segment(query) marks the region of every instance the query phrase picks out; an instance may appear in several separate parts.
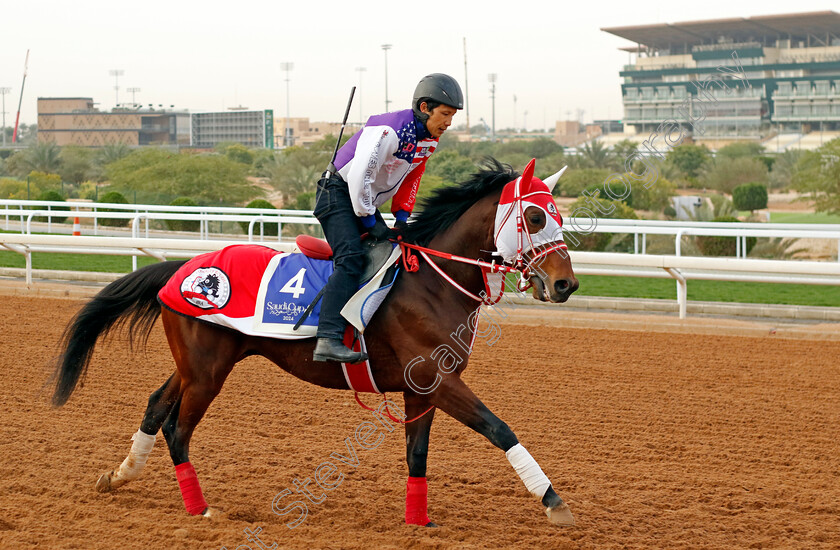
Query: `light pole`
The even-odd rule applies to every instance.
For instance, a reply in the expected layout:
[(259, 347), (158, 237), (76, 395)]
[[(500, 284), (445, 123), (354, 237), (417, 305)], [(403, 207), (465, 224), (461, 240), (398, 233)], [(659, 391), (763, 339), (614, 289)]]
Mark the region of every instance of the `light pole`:
[(281, 69), (286, 72), (286, 80), (285, 78), (286, 86), (286, 116), (284, 134), (284, 147), (291, 145), (290, 126), (290, 93), (289, 89), (290, 77), (290, 72), (293, 68), (294, 64), (290, 62), (281, 63)]
[(515, 135), (517, 132), (517, 111), (516, 109), (517, 97), (514, 93), (513, 98), (514, 114), (514, 118), (513, 129)]
[(356, 67), (355, 71), (356, 70), (359, 74), (359, 102), (360, 124), (364, 124), (364, 121), (362, 107), (362, 73), (366, 71), (366, 67)]
[(491, 84), (492, 115), (491, 142), (495, 142), (496, 137), (495, 136), (495, 92), (496, 88), (495, 84), (497, 80), (497, 73), (490, 73), (488, 76), (488, 80)]
[(138, 87), (129, 87), (126, 91), (132, 94), (132, 104), (136, 104), (136, 99), (135, 95), (136, 93), (141, 91), (142, 90)]
[(11, 92), (11, 87), (0, 87), (0, 96), (2, 96), (2, 141), (4, 148), (6, 145), (5, 122), (5, 113), (6, 115), (5, 106), (5, 95)]
[(124, 70), (119, 69), (109, 70), (109, 74), (115, 78), (115, 86), (114, 86), (116, 97), (116, 101), (115, 106), (119, 105), (119, 77), (124, 75)]
[(387, 59), (388, 59), (387, 54), (388, 50), (392, 48), (392, 44), (384, 44), (380, 47), (383, 49), (385, 57), (385, 111), (388, 112), (389, 110), (389, 104), (390, 102), (388, 98), (388, 77), (387, 66), (388, 68)]
[(523, 114), (523, 132), (526, 133), (527, 133), (527, 118), (528, 112), (526, 109)]

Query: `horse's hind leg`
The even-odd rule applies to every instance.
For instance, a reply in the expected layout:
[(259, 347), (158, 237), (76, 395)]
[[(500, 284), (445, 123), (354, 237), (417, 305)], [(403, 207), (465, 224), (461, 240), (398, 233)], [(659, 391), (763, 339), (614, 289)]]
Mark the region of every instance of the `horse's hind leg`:
[(109, 492), (137, 478), (140, 474), (154, 445), (156, 435), (175, 404), (180, 390), (180, 376), (176, 371), (161, 387), (150, 395), (147, 408), (139, 430), (132, 436), (133, 444), (127, 457), (118, 468), (100, 476), (96, 484), (97, 492)]

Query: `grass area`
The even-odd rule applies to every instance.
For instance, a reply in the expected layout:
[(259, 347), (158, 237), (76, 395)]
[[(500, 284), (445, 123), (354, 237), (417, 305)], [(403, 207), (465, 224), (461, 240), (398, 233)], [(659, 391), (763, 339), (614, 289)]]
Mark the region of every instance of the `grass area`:
[[(760, 283), (718, 281), (689, 280), (687, 286), (689, 301), (702, 301), (798, 305), (840, 307), (840, 286), (804, 285), (798, 284)], [(653, 298), (676, 300), (676, 284), (675, 280), (634, 277), (614, 277), (587, 275), (578, 276), (580, 282), (579, 295), (613, 297)]]
[[(706, 301), (823, 306), (840, 307), (840, 286), (832, 286), (689, 280), (688, 285), (688, 299), (694, 301)], [(676, 299), (676, 284), (673, 280), (635, 277), (616, 277), (581, 275), (578, 295), (614, 297)], [(131, 270), (131, 256), (106, 256), (58, 253), (34, 253), (33, 258), (33, 269), (126, 273)], [(14, 252), (0, 251), (0, 267), (25, 267), (24, 257)], [(156, 263), (155, 259), (147, 257), (138, 257), (138, 267)]]
[[(57, 253), (42, 253), (32, 253), (32, 264), (35, 269), (119, 273), (127, 273), (131, 271), (132, 260), (130, 256), (85, 255), (81, 254)], [(8, 267), (25, 268), (25, 260), (23, 255), (7, 251), (0, 251), (0, 267)], [(157, 262), (154, 258), (146, 257), (138, 257), (138, 268)]]
[(775, 223), (799, 223), (822, 224), (840, 224), (840, 215), (835, 215), (822, 212), (818, 213), (806, 212), (771, 212), (770, 222)]

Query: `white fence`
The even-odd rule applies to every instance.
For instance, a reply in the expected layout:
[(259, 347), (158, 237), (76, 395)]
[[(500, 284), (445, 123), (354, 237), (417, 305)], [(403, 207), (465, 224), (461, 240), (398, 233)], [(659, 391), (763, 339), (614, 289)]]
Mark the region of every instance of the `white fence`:
[[(0, 201), (0, 206), (5, 206), (6, 230), (17, 230), (21, 233), (0, 233), (0, 247), (22, 254), (26, 259), (27, 284), (32, 280), (31, 256), (33, 252), (62, 252), (88, 254), (131, 255), (135, 270), (137, 256), (149, 256), (162, 260), (172, 256), (187, 257), (236, 243), (257, 242), (285, 251), (293, 250), (293, 244), (280, 239), (282, 223), (318, 224), (311, 212), (288, 210), (267, 210), (235, 208), (184, 207), (80, 203), (77, 207), (91, 209), (69, 212), (52, 210), (59, 206), (77, 208), (75, 203), (23, 201)], [(636, 254), (589, 252), (571, 252), (577, 274), (670, 278), (676, 279), (680, 317), (685, 318), (688, 280), (710, 280), (840, 285), (840, 263), (832, 262), (695, 257), (680, 255), (682, 238), (688, 235), (737, 236), (738, 256), (746, 256), (746, 237), (828, 239), (840, 243), (840, 225), (767, 224), (653, 221), (604, 219), (594, 224), (593, 232), (633, 234)], [(94, 232), (97, 218), (131, 219), (131, 237), (46, 235), (31, 234), (34, 216), (45, 217), (77, 217), (94, 218)], [(200, 222), (201, 231), (176, 238), (157, 238), (149, 232), (149, 220), (196, 220)], [(239, 241), (217, 235), (212, 240), (208, 225), (210, 221), (249, 222), (248, 235)], [(674, 236), (676, 256), (646, 255), (646, 238), (649, 234)], [(255, 235), (256, 225), (261, 222), (278, 224), (278, 240), (271, 242)], [(27, 210), (23, 206), (37, 206), (40, 210)], [(576, 225), (577, 220), (569, 220), (567, 227)], [(48, 232), (56, 224), (47, 221)], [(102, 212), (102, 208), (119, 210), (115, 212)]]

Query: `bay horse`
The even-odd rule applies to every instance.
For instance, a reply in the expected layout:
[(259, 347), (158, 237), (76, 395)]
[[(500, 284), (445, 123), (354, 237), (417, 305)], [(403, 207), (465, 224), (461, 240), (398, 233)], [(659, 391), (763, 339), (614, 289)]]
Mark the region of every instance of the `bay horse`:
[[(461, 379), (477, 332), (479, 307), (493, 302), (487, 274), (519, 272), (522, 291), (532, 288), (533, 296), (543, 302), (564, 303), (578, 286), (562, 236), (562, 221), (550, 192), (560, 173), (542, 181), (533, 176), (533, 159), (521, 176), (510, 167), (491, 159), (467, 182), (435, 189), (402, 236), (404, 270), (400, 271), (391, 291), (365, 331), (372, 375), (380, 392), (403, 392), (408, 474), (405, 523), (435, 527), (428, 517), (426, 476), (429, 435), (436, 407), (477, 432), (503, 451), (528, 490), (542, 503), (551, 522), (558, 525), (574, 525), (574, 519), (568, 506), (554, 490), (545, 474), (507, 425), (491, 412)], [(152, 449), (157, 431), (162, 430), (173, 462), (186, 509), (192, 515), (219, 513), (206, 504), (188, 453), (193, 432), (236, 363), (248, 356), (261, 355), (300, 379), (328, 389), (351, 390), (338, 363), (312, 361), (314, 338), (291, 340), (252, 336), (176, 314), (159, 303), (157, 294), (185, 261), (166, 261), (137, 270), (106, 286), (74, 316), (65, 330), (54, 375), (53, 406), (65, 404), (88, 368), (97, 340), (126, 324), (132, 337), (147, 337), (159, 316), (176, 364), (176, 370), (151, 397), (127, 459), (116, 469), (102, 475), (95, 486), (99, 492), (112, 491), (138, 477)], [(454, 352), (453, 337), (466, 338), (462, 348), (463, 358)]]

